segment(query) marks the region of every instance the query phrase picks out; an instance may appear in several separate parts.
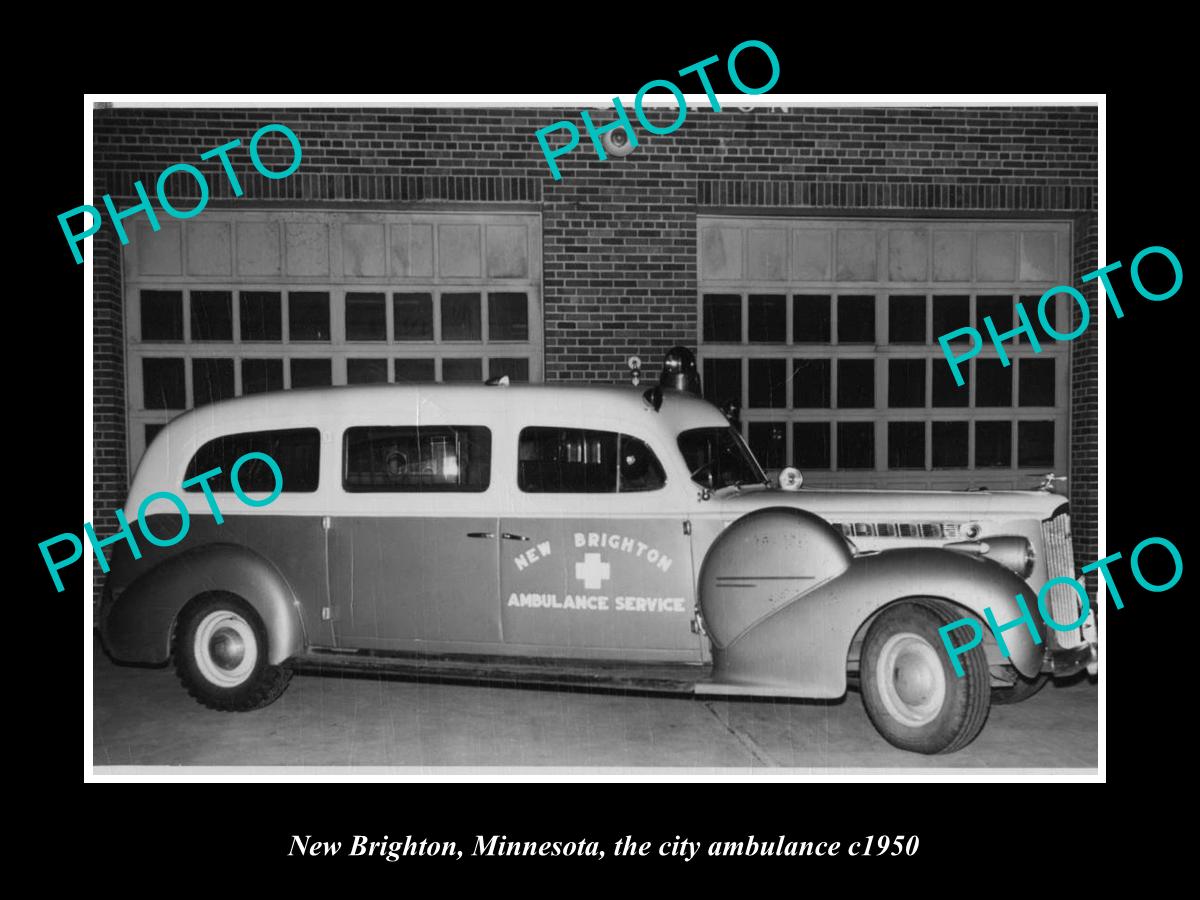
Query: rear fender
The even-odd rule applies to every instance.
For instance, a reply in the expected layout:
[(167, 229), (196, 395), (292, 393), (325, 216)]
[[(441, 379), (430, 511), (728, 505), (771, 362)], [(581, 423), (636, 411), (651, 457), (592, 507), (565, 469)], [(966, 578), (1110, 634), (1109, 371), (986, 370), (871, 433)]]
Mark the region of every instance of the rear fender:
[[(770, 688), (772, 692), (807, 697), (834, 698), (846, 691), (847, 657), (856, 632), (875, 612), (901, 599), (944, 599), (964, 609), (963, 617), (974, 619), (985, 639), (989, 633), (983, 610), (989, 607), (1000, 626), (1022, 616), (1015, 597), (1022, 593), (1043, 643), (1046, 629), (1036, 618), (1036, 595), (1022, 578), (998, 564), (972, 556), (935, 548), (907, 548), (856, 557), (842, 574), (797, 597), (754, 625), (724, 649), (713, 646), (714, 681)], [(1045, 644), (1035, 644), (1026, 626), (1019, 625), (1002, 633), (1015, 669), (1031, 678), (1040, 671)]]
[(231, 544), (210, 544), (169, 558), (129, 584), (115, 599), (106, 592), (99, 621), (105, 647), (115, 660), (132, 663), (162, 664), (170, 658), (172, 630), (181, 611), (192, 598), (212, 592), (228, 592), (238, 595), (257, 611), (267, 632), (268, 660), (274, 666), (303, 650), (306, 642), (299, 602), (281, 574), (266, 558), (244, 547)]

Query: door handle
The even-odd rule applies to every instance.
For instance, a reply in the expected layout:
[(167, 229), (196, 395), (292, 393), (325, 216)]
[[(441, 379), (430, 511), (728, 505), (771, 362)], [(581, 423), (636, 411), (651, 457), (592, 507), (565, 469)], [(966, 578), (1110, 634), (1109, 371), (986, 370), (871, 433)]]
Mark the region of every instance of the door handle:
[(473, 532), (467, 533), (467, 537), (472, 538), (494, 539), (496, 537), (495, 533), (489, 532)]
[(510, 540), (527, 542), (531, 540), (531, 538), (527, 536), (506, 532), (502, 532), (500, 537), (505, 540)]

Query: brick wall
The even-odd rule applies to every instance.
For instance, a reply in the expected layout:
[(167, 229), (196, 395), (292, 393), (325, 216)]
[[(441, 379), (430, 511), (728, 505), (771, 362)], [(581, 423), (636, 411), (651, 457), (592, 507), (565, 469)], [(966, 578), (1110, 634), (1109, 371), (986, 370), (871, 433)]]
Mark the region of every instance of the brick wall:
[[(121, 306), (122, 289), (118, 240), (110, 229), (104, 229), (93, 238), (94, 269), (93, 338), (93, 381), (94, 391), (93, 414), (93, 524), (98, 536), (105, 537), (118, 527), (112, 511), (122, 505), (128, 487), (126, 473), (126, 421), (123, 312)], [(99, 597), (103, 574), (93, 558), (94, 596)]]
[[(1086, 331), (1071, 342), (1071, 412), (1070, 423), (1071, 469), (1068, 491), (1072, 501), (1072, 530), (1077, 564), (1084, 565), (1100, 558), (1098, 543), (1098, 318), (1105, 313), (1097, 308), (1098, 294), (1096, 280), (1084, 284), (1081, 277), (1097, 269), (1098, 218), (1093, 210), (1076, 217), (1074, 224), (1074, 257), (1072, 285), (1081, 290), (1088, 302), (1091, 314), (1090, 323)], [(1085, 575), (1087, 590), (1095, 597), (1097, 587), (1096, 572)], [(1082, 312), (1076, 303), (1071, 325), (1073, 331), (1081, 324)]]
[[(695, 344), (695, 215), (698, 209), (768, 209), (779, 214), (1052, 215), (1076, 221), (1075, 274), (1096, 267), (1097, 117), (1090, 108), (816, 109), (742, 111), (728, 106), (720, 113), (692, 109), (681, 129), (667, 136), (639, 133), (639, 145), (627, 158), (597, 161), (586, 135), (574, 152), (558, 159), (563, 179), (552, 181), (532, 132), (561, 118), (582, 126), (574, 109), (98, 110), (94, 118), (97, 197), (108, 191), (121, 206), (132, 204), (134, 178), (151, 192), (160, 170), (176, 162), (198, 163), (199, 153), (236, 138), (244, 144), (230, 155), (246, 196), (236, 201), (216, 159), (199, 165), (208, 175), (214, 202), (381, 206), (459, 202), (535, 205), (542, 212), (546, 379), (623, 380), (629, 353), (653, 362), (670, 343)], [(105, 276), (97, 278), (96, 413), (113, 417), (97, 430), (96, 525), (102, 535), (116, 526), (108, 513), (124, 489), (122, 358), (116, 242), (96, 237), (94, 249)], [(1096, 443), (1095, 409), (1096, 347), (1092, 330), (1072, 347), (1072, 478), (1078, 555), (1094, 560)], [(277, 182), (263, 178), (251, 166), (245, 146), (258, 127), (271, 122), (284, 123), (297, 133), (305, 155), (298, 173)], [(275, 133), (259, 144), (264, 164), (281, 170), (292, 158), (286, 139)], [(193, 181), (178, 175), (168, 185), (172, 199), (196, 195)], [(664, 124), (674, 118), (665, 110), (651, 117)], [(594, 113), (598, 125), (612, 117)]]

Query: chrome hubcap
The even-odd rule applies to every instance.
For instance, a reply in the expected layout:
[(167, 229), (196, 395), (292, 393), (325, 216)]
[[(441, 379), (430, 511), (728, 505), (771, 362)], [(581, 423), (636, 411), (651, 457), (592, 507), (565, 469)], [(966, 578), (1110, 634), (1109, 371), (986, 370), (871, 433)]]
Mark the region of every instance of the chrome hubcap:
[(887, 640), (880, 652), (876, 674), (876, 685), (884, 706), (891, 717), (902, 724), (917, 727), (933, 721), (941, 711), (946, 696), (946, 680), (936, 649), (921, 636), (911, 633), (895, 634)]
[(215, 686), (226, 688), (237, 687), (247, 680), (255, 668), (258, 656), (257, 638), (251, 625), (241, 616), (229, 610), (216, 610), (206, 615), (197, 627), (193, 643), (193, 656), (200, 675)]
[(235, 630), (229, 628), (221, 628), (212, 638), (209, 645), (209, 653), (216, 665), (225, 670), (234, 670), (245, 657), (245, 643)]

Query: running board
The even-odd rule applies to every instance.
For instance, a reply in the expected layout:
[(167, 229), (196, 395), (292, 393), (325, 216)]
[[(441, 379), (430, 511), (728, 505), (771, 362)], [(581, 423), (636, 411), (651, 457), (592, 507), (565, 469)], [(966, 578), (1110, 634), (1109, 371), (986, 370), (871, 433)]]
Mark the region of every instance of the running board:
[(477, 656), (441, 656), (363, 651), (354, 652), (314, 650), (291, 661), (294, 670), (301, 673), (350, 672), (407, 680), (521, 687), (532, 686), (570, 687), (593, 690), (681, 694), (695, 694), (700, 681), (709, 677), (712, 668), (706, 664), (636, 663), (589, 659), (586, 664), (569, 660), (538, 658), (515, 659)]

